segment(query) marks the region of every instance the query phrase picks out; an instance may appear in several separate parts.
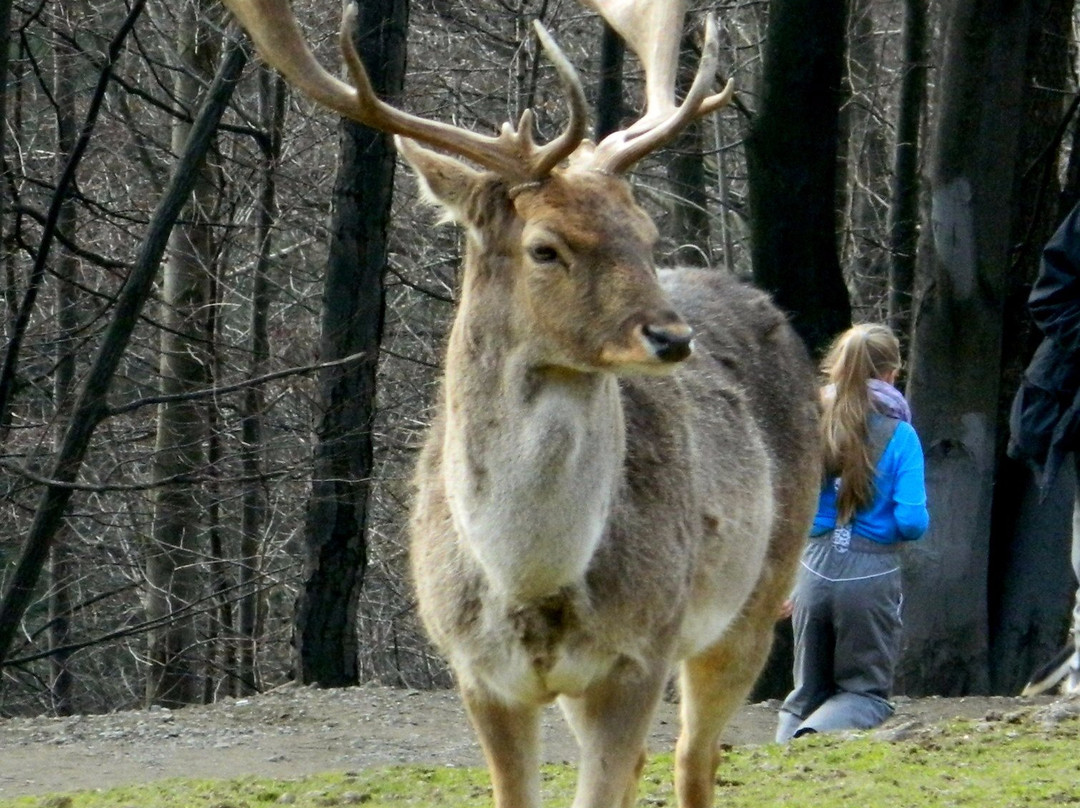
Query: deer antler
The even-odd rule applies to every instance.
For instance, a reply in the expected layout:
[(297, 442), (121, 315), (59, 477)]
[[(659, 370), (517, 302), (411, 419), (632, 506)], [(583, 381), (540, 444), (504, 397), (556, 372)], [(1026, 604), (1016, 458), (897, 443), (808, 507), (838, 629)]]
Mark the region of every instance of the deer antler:
[(340, 38), (343, 55), (353, 83), (345, 83), (326, 71), (309, 50), (288, 0), (222, 0), (246, 30), (263, 59), (282, 73), (289, 82), (314, 101), (346, 117), (378, 130), (412, 139), (471, 160), (511, 180), (526, 181), (544, 177), (556, 165), (574, 151), (585, 136), (587, 113), (585, 97), (578, 75), (564, 54), (539, 22), (534, 25), (541, 44), (556, 69), (568, 96), (569, 120), (561, 135), (544, 146), (537, 146), (532, 137), (532, 110), (524, 111), (516, 128), (507, 121), (497, 137), (486, 136), (436, 121), (428, 120), (394, 108), (378, 98), (353, 43), (351, 34), (357, 7), (351, 2), (344, 11)]
[(710, 113), (728, 104), (734, 95), (734, 83), (730, 79), (722, 92), (710, 95), (709, 90), (717, 69), (719, 48), (715, 20), (711, 13), (707, 19), (705, 39), (701, 61), (690, 90), (681, 105), (675, 103), (675, 83), (680, 37), (685, 10), (685, 0), (582, 0), (600, 14), (624, 40), (642, 64), (646, 78), (646, 105), (644, 115), (628, 128), (611, 134), (597, 145), (590, 159), (592, 168), (619, 174), (673, 137), (694, 119)]

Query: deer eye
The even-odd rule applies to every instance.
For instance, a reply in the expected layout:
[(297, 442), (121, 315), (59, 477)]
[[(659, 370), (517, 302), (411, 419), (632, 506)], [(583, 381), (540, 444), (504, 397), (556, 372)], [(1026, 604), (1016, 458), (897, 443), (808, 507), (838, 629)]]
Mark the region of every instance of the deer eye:
[(559, 252), (553, 247), (546, 244), (540, 244), (528, 247), (528, 252), (531, 259), (538, 264), (551, 264), (559, 262)]

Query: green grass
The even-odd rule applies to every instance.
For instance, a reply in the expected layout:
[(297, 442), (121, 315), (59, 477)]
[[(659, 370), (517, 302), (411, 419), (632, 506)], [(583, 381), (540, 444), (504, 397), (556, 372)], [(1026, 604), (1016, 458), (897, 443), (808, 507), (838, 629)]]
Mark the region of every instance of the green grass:
[[(909, 740), (888, 741), (870, 736), (841, 737), (825, 735), (801, 739), (787, 746), (741, 747), (728, 751), (717, 775), (716, 805), (725, 808), (772, 806), (942, 808), (949, 806), (1011, 808), (1080, 805), (1080, 721), (1072, 719), (1048, 727), (1034, 722), (958, 722), (915, 735)], [(488, 776), (483, 769), (403, 766), (286, 780), (245, 778), (217, 781), (176, 779), (103, 791), (0, 800), (0, 808), (258, 808), (279, 805), (312, 808), (369, 804), (381, 808), (488, 808), (492, 805)], [(675, 807), (671, 777), (671, 754), (655, 756), (645, 771), (638, 804), (650, 808)], [(572, 801), (574, 774), (572, 766), (544, 767), (544, 802), (565, 807)]]

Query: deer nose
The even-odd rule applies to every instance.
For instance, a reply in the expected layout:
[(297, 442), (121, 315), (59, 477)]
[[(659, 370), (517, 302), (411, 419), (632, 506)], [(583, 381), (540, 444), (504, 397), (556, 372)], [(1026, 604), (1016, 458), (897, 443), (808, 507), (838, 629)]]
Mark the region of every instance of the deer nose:
[(642, 334), (648, 347), (657, 358), (665, 362), (675, 363), (683, 360), (690, 356), (693, 350), (693, 332), (691, 328), (682, 322), (665, 325), (652, 325), (646, 324), (642, 326)]

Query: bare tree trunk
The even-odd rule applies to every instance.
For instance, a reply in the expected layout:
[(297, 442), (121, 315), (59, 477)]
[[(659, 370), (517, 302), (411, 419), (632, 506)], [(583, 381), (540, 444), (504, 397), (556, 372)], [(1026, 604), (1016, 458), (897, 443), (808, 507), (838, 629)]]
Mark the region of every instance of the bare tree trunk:
[[(8, 347), (5, 352), (4, 363), (8, 364), (7, 352), (18, 333), (17, 313), (19, 309), (19, 296), (17, 266), (18, 240), (16, 218), (12, 217), (12, 201), (10, 193), (0, 194), (0, 260), (2, 260), (3, 284), (2, 294), (5, 313), (3, 336)], [(22, 81), (18, 71), (8, 58), (7, 48), (11, 47), (9, 32), (6, 27), (0, 34), (5, 47), (0, 59), (5, 65), (4, 84), (0, 89), (0, 101), (4, 106), (4, 128), (0, 133), (0, 147), (6, 146), (8, 130), (17, 138), (22, 135)], [(0, 449), (4, 446), (11, 423), (13, 390), (9, 390), (6, 394), (0, 392), (0, 397), (7, 395), (6, 403), (0, 404)], [(0, 0), (4, 5), (3, 13), (10, 15), (10, 2)], [(6, 154), (0, 154), (0, 158), (7, 160)], [(9, 93), (9, 87), (15, 87), (13, 93)], [(14, 371), (11, 384), (14, 388)]]
[(847, 73), (851, 93), (846, 106), (846, 181), (848, 236), (841, 260), (854, 296), (853, 307), (861, 312), (861, 319), (880, 319), (884, 313), (876, 309), (880, 301), (887, 299), (888, 265), (879, 234), (885, 230), (890, 176), (890, 165), (884, 121), (884, 105), (879, 88), (881, 84), (881, 41), (875, 13), (877, 6), (872, 0), (851, 0)]
[(716, 191), (719, 202), (719, 206), (716, 216), (720, 232), (720, 240), (723, 247), (723, 258), (722, 265), (729, 271), (735, 271), (734, 240), (730, 223), (729, 212), (731, 205), (731, 186), (727, 164), (727, 149), (721, 137), (722, 128), (719, 116), (713, 116), (713, 136), (717, 170), (716, 183)]
[[(50, 556), (49, 641), (53, 653), (50, 658), (51, 678), (50, 686), (53, 712), (57, 715), (71, 715), (73, 711), (72, 696), (72, 675), (68, 665), (69, 652), (61, 651), (70, 641), (70, 587), (73, 577), (73, 566), (68, 544), (69, 532), (64, 525), (57, 533)], [(77, 320), (75, 286), (80, 262), (67, 250), (60, 250), (55, 268), (56, 284), (54, 311), (56, 330), (56, 368), (54, 380), (55, 421), (58, 425), (66, 423), (71, 413), (76, 364)], [(57, 117), (57, 177), (74, 154), (77, 137), (77, 121), (74, 105), (79, 93), (72, 49), (58, 41), (54, 54), (54, 95)], [(70, 241), (77, 231), (78, 209), (73, 199), (66, 198), (62, 201), (57, 220), (57, 232)], [(58, 450), (63, 436), (57, 431), (55, 445)], [(71, 4), (64, 9), (70, 15), (74, 10)]]
[(238, 42), (232, 40), (202, 107), (195, 117), (190, 137), (183, 152), (179, 156), (168, 185), (153, 213), (146, 234), (126, 281), (114, 305), (109, 323), (97, 353), (89, 367), (75, 404), (56, 460), (48, 476), (52, 483), (46, 487), (0, 605), (0, 668), (9, 657), (21, 621), (33, 597), (34, 590), (73, 491), (70, 485), (77, 479), (91, 438), (98, 425), (108, 414), (107, 395), (142, 309), (148, 297), (171, 231), (190, 194), (197, 171), (212, 143), (213, 136), (248, 58), (247, 50)]
[[(9, 128), (8, 113), (8, 84), (11, 14), (12, 0), (0, 0), (0, 166), (6, 165), (6, 136)], [(10, 198), (6, 192), (0, 195), (0, 265), (5, 273), (9, 271), (11, 254), (13, 246), (9, 239)], [(4, 295), (8, 303), (8, 311), (14, 311), (14, 296), (10, 294), (13, 288), (9, 278), (5, 278)], [(9, 415), (5, 408), (0, 408), (0, 444), (3, 444), (2, 433), (6, 426)], [(10, 338), (11, 322), (5, 324), (5, 336)]]
[[(200, 486), (194, 479), (206, 463), (207, 420), (203, 401), (179, 400), (160, 403), (153, 469), (154, 482), (185, 478), (155, 489), (152, 539), (146, 559), (146, 611), (148, 620), (162, 623), (148, 634), (146, 703), (174, 707), (197, 702), (202, 695), (195, 617), (186, 611), (200, 593), (199, 543), (207, 526), (200, 500)], [(163, 275), (160, 376), (163, 395), (185, 394), (205, 386), (209, 377), (209, 355), (205, 344), (206, 324), (214, 250), (209, 214), (218, 195), (206, 163), (196, 178), (186, 221), (173, 231)], [(193, 2), (181, 6), (177, 48), (181, 63), (174, 91), (179, 104), (194, 109), (212, 66), (211, 34), (202, 21), (202, 2)], [(173, 125), (173, 152), (182, 152), (190, 133), (190, 123), (179, 119)]]
[[(340, 164), (334, 191), (334, 206), (327, 274), (324, 287), (320, 357), (327, 361), (363, 351), (364, 359), (327, 369), (320, 375), (320, 413), (313, 479), (307, 517), (304, 579), (295, 614), (297, 676), (304, 682), (336, 687), (358, 682), (356, 611), (366, 560), (366, 532), (368, 497), (373, 459), (372, 429), (375, 400), (375, 376), (383, 323), (386, 244), (395, 158), (388, 136), (347, 121), (342, 123)], [(358, 52), (370, 68), (374, 90), (383, 97), (399, 93), (403, 83), (408, 0), (374, 0), (363, 5), (357, 18)]]
[[(206, 436), (207, 455), (205, 493), (207, 501), (205, 509), (209, 564), (204, 566), (208, 574), (208, 583), (214, 599), (214, 613), (206, 622), (205, 637), (201, 638), (204, 664), (202, 703), (211, 703), (217, 699), (222, 684), (225, 688), (224, 695), (230, 695), (235, 673), (235, 635), (232, 600), (229, 594), (228, 553), (226, 546), (227, 527), (222, 520), (222, 493), (221, 466), (224, 458), (221, 417), (216, 399), (211, 399), (206, 406), (207, 431)], [(222, 265), (227, 263), (227, 257), (211, 272), (207, 311), (205, 340), (207, 355), (208, 385), (213, 388), (221, 377), (221, 356), (218, 348), (222, 301)]]
[(597, 92), (594, 141), (598, 142), (606, 136), (620, 128), (623, 112), (623, 68), (625, 52), (625, 44), (621, 38), (607, 23), (602, 21), (600, 52), (599, 84)]
[[(256, 633), (260, 602), (256, 576), (258, 569), (262, 534), (266, 520), (266, 499), (260, 479), (263, 442), (263, 398), (261, 386), (250, 386), (245, 392), (243, 403), (241, 463), (247, 480), (243, 493), (240, 557), (241, 598), (239, 604), (239, 625), (240, 649), (238, 690), (242, 693), (251, 692), (259, 686), (256, 662)], [(272, 70), (260, 69), (260, 119), (269, 136), (266, 152), (257, 228), (258, 255), (254, 273), (250, 320), (251, 357), (248, 373), (251, 378), (264, 374), (269, 354), (268, 318), (271, 290), (268, 276), (270, 260), (272, 228), (277, 216), (276, 174), (280, 153), (286, 94), (284, 81)]]
[(1043, 499), (1032, 473), (1023, 463), (1009, 460), (999, 467), (994, 506), (995, 525), (991, 540), (999, 545), (992, 556), (988, 590), (990, 633), (989, 675), (991, 692), (1011, 696), (1019, 692), (1037, 668), (1055, 656), (1069, 637), (1070, 616), (1077, 585), (1070, 563), (1072, 513), (1076, 490), (1073, 463), (1065, 462), (1051, 489)]
[(821, 351), (834, 335), (850, 324), (850, 305), (837, 254), (836, 217), (836, 159), (838, 143), (838, 114), (847, 5), (841, 0), (771, 0), (766, 37), (760, 106), (746, 143), (754, 278), (758, 285), (772, 294), (780, 307), (791, 314), (793, 325), (813, 352)]
[[(57, 186), (46, 217), (41, 240), (21, 302), (14, 306), (14, 281), (9, 281), (7, 288), (12, 299), (8, 307), (15, 315), (9, 317), (7, 332), (8, 340), (0, 370), (0, 446), (6, 441), (16, 383), (16, 370), (19, 363), (23, 340), (36, 307), (37, 296), (42, 286), (47, 263), (56, 232), (56, 225), (62, 203), (75, 181), (76, 173), (95, 125), (116, 63), (122, 54), (124, 43), (144, 9), (146, 0), (134, 0), (126, 17), (109, 45), (107, 58), (99, 76), (79, 138), (67, 163), (57, 182)], [(0, 16), (11, 11), (9, 7), (0, 11)], [(10, 246), (6, 240), (4, 246), (5, 254)], [(10, 269), (10, 263), (5, 260), (5, 269)]]
[[(779, 305), (792, 315), (793, 324), (812, 353), (823, 350), (834, 334), (850, 325), (850, 304), (838, 257), (836, 225), (838, 122), (847, 5), (841, 0), (772, 0), (769, 5), (760, 103), (746, 146), (748, 172), (753, 272), (756, 283), (771, 293)], [(793, 646), (790, 621), (779, 622), (769, 660), (754, 689), (754, 698), (782, 697), (790, 690)]]
[(1070, 561), (1071, 503), (1075, 489), (1070, 481), (1063, 490), (1060, 483), (1050, 501), (1040, 503), (1033, 477), (1024, 464), (1005, 457), (1009, 408), (1023, 372), (1041, 336), (1031, 321), (1027, 301), (1043, 247), (1070, 208), (1058, 209), (1061, 187), (1057, 174), (1072, 92), (1070, 44), (1060, 33), (1070, 27), (1074, 0), (1049, 0), (1030, 28), (1024, 99), (1023, 127), (1020, 133), (1017, 182), (1011, 196), (1013, 211), (1010, 266), (1006, 281), (1003, 348), (1001, 372), (1002, 388), (998, 405), (998, 470), (992, 515), (988, 594), (990, 629), (990, 673), (993, 692), (1008, 694), (1019, 691), (1035, 668), (1056, 654), (1065, 639), (1076, 584)]
[(926, 286), (917, 304), (909, 390), (912, 409), (926, 455), (928, 497), (933, 512), (928, 534), (909, 548), (905, 568), (905, 644), (898, 673), (898, 688), (913, 695), (931, 692), (950, 695), (988, 691), (987, 560), (999, 430), (998, 413), (1004, 296), (1009, 260), (1013, 189), (1018, 153), (1018, 133), (1023, 126), (1025, 61), (1033, 4), (979, 0), (955, 0), (948, 7), (938, 118), (931, 168), (931, 222), (924, 232)]
[[(670, 208), (670, 220), (667, 229), (675, 247), (674, 260), (679, 264), (689, 266), (706, 266), (710, 265), (710, 231), (702, 141), (702, 123), (695, 122), (682, 130), (671, 145), (671, 156), (667, 168), (667, 175), (673, 197)], [(680, 50), (678, 79), (680, 90), (686, 92), (696, 73), (698, 57), (694, 52), (693, 38), (688, 32), (684, 37)]]
[(902, 355), (907, 356), (911, 337), (912, 315), (911, 311), (917, 255), (919, 212), (921, 124), (924, 111), (927, 82), (927, 0), (904, 0), (904, 20), (902, 36), (903, 64), (896, 127), (896, 139), (889, 219), (889, 250), (890, 254), (888, 314), (889, 324), (901, 341)]

